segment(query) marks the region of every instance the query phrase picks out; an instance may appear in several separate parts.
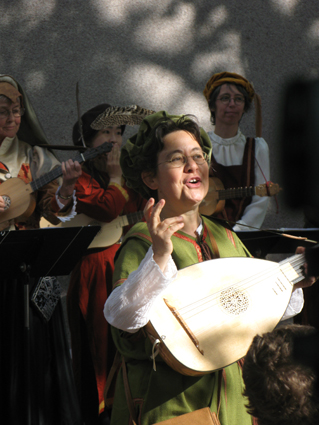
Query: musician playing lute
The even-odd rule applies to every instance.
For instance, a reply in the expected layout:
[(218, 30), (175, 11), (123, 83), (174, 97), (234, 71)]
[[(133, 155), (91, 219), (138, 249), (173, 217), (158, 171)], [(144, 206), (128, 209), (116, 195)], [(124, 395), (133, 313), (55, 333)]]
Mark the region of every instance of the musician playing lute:
[[(218, 372), (209, 373), (199, 377), (185, 376), (173, 370), (159, 356), (155, 357), (156, 372), (151, 358), (155, 355), (152, 342), (145, 334), (144, 326), (148, 323), (153, 305), (175, 278), (177, 270), (209, 259), (221, 257), (246, 257), (250, 255), (235, 234), (215, 221), (199, 216), (199, 206), (208, 191), (209, 158), (211, 151), (211, 143), (206, 133), (189, 117), (169, 115), (165, 112), (159, 112), (144, 119), (137, 134), (128, 140), (121, 153), (121, 168), (128, 184), (148, 200), (144, 211), (146, 222), (137, 224), (128, 232), (117, 255), (113, 280), (114, 288), (104, 307), (105, 319), (113, 325), (112, 334), (118, 349), (125, 359), (128, 383), (133, 401), (135, 421), (143, 425), (149, 425), (206, 407), (217, 413), (219, 405), (219, 420), (222, 425), (252, 424), (252, 417), (246, 412), (245, 401), (242, 395), (243, 385), (240, 366), (235, 363)], [(117, 381), (111, 424), (129, 424), (130, 411), (125, 395), (123, 375), (120, 371)], [(297, 313), (302, 305), (302, 292), (298, 288), (293, 294), (292, 301), (284, 316), (285, 320)], [(308, 279), (306, 284), (313, 283), (313, 279)]]
[[(112, 364), (114, 351), (108, 325), (103, 316), (103, 306), (112, 288), (112, 278), (114, 267), (114, 257), (120, 243), (109, 245), (88, 250), (76, 265), (71, 275), (67, 296), (67, 307), (73, 356), (72, 360), (77, 389), (81, 403), (83, 419), (85, 423), (103, 422), (108, 420), (109, 413), (105, 408), (103, 394), (108, 372)], [(87, 147), (97, 148), (107, 142), (113, 145), (111, 152), (105, 154), (83, 163), (81, 176), (78, 180), (75, 188), (77, 199), (76, 211), (79, 219), (83, 213), (94, 221), (107, 223), (111, 222), (119, 216), (138, 211), (144, 208), (145, 200), (135, 192), (127, 187), (123, 178), (119, 160), (122, 138), (126, 125), (133, 125), (138, 123), (148, 111), (136, 106), (132, 107), (115, 107), (105, 103), (95, 106), (84, 113), (81, 118), (81, 129), (78, 121), (74, 124), (72, 136), (74, 145), (83, 147), (82, 137)]]
[[(10, 179), (18, 177), (26, 184), (50, 171), (59, 165), (59, 161), (49, 150), (36, 146), (43, 143), (47, 144), (46, 138), (29, 101), (21, 86), (11, 77), (7, 75), (0, 75), (0, 183), (7, 183)], [(57, 224), (59, 221), (57, 217), (62, 221), (74, 217), (76, 213), (72, 209), (74, 187), (77, 179), (81, 174), (81, 168), (79, 163), (71, 159), (62, 163), (63, 180), (59, 181), (55, 180), (45, 185), (35, 193), (31, 195), (30, 210), (26, 204), (26, 212), (20, 217), (14, 217), (10, 220), (5, 222), (1, 221), (1, 213), (15, 206), (10, 204), (10, 193), (6, 196), (0, 196), (0, 229), (23, 229), (38, 228), (40, 217), (44, 215), (51, 222)]]
[[(213, 75), (208, 81), (204, 90), (204, 95), (207, 101), (211, 116), (211, 121), (214, 126), (214, 131), (207, 132), (212, 144), (210, 175), (219, 178), (226, 189), (246, 187), (267, 183), (270, 177), (269, 156), (269, 150), (267, 142), (261, 136), (261, 128), (262, 124), (260, 98), (255, 91), (253, 85), (245, 78), (239, 74), (227, 72), (220, 72)], [(265, 218), (269, 201), (269, 197), (261, 197), (255, 195), (239, 198), (231, 198), (226, 201), (224, 210), (218, 214), (219, 218), (228, 219), (234, 231), (250, 230), (250, 225), (254, 228), (260, 228)], [(256, 138), (247, 138), (241, 133), (239, 125), (244, 115), (251, 107), (254, 100), (255, 105), (256, 125)]]
[[(48, 323), (44, 323), (37, 310), (31, 306), (29, 314), (31, 342), (30, 391), (32, 424), (37, 425), (44, 423), (48, 425), (59, 423), (70, 425), (81, 421), (71, 370), (69, 351), (65, 343), (65, 335), (61, 302), (59, 300)], [(18, 82), (8, 75), (0, 75), (0, 183), (2, 188), (16, 179), (24, 186), (51, 171), (60, 164), (56, 157), (48, 150), (35, 145), (42, 144), (49, 144), (26, 93)], [(0, 334), (1, 356), (0, 355), (1, 386), (3, 397), (3, 413), (9, 424), (26, 423), (25, 411), (23, 402), (26, 398), (26, 389), (24, 385), (26, 345), (23, 337), (24, 313), (23, 284), (15, 278), (1, 276), (0, 299), (1, 299), (0, 320), (1, 325)], [(45, 215), (47, 219), (54, 223), (68, 219), (75, 215), (73, 199), (74, 185), (81, 172), (80, 163), (69, 160), (62, 164), (63, 179), (60, 183), (56, 180), (44, 185), (41, 189), (31, 194), (30, 207), (23, 217), (14, 217), (9, 220), (1, 220), (1, 215), (14, 210), (15, 206), (9, 203), (11, 193), (7, 192), (8, 197), (0, 196), (0, 229), (14, 231), (38, 229), (40, 217)], [(33, 277), (30, 281), (30, 293), (37, 284)], [(17, 252), (12, 247), (11, 257), (17, 259)]]

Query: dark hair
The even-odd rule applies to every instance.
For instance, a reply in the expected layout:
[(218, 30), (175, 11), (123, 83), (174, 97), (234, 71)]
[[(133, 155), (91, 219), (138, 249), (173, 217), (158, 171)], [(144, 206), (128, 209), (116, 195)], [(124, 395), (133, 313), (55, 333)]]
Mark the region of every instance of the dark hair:
[[(163, 138), (172, 133), (178, 131), (185, 131), (191, 135), (199, 144), (203, 149), (203, 142), (202, 144), (200, 129), (198, 125), (195, 121), (195, 117), (191, 115), (184, 115), (175, 121), (170, 118), (163, 117), (158, 120), (151, 133), (152, 145), (151, 143), (147, 152), (144, 151), (144, 156), (140, 158), (136, 166), (140, 173), (145, 172), (149, 172), (150, 174), (155, 176), (157, 171), (157, 163), (158, 155), (164, 148)], [(157, 195), (156, 191), (152, 191), (151, 195), (157, 202)]]
[(142, 173), (147, 174), (151, 177), (155, 176), (157, 172), (158, 153), (162, 151), (164, 146), (163, 139), (166, 135), (179, 130), (188, 132), (199, 144), (210, 159), (211, 153), (211, 141), (205, 131), (194, 121), (195, 117), (191, 115), (171, 115), (164, 111), (159, 111), (144, 118), (139, 128), (138, 133), (127, 140), (121, 150), (120, 162), (122, 170), (127, 186), (139, 193), (143, 198), (148, 199), (151, 197), (157, 198), (156, 194), (145, 184), (142, 177)]
[[(214, 126), (216, 124), (215, 117), (216, 101), (219, 94), (221, 90), (221, 88), (224, 84), (216, 87), (211, 94), (208, 104), (211, 114), (211, 121)], [(234, 85), (238, 90), (244, 97), (245, 98), (245, 102), (244, 111), (248, 112), (251, 106), (251, 101), (247, 92), (243, 86), (239, 84), (231, 83), (225, 83), (227, 86)]]
[(294, 338), (311, 334), (315, 332), (314, 328), (306, 326), (290, 325), (276, 329), (261, 336), (257, 335), (253, 340), (245, 358), (243, 369), (243, 377), (245, 385), (244, 395), (248, 398), (248, 412), (258, 419), (258, 425), (313, 425), (319, 423), (319, 394), (315, 391), (316, 375), (313, 369), (296, 361), (293, 357)]
[[(81, 116), (83, 137), (88, 147), (89, 147), (92, 141), (96, 135), (100, 130), (95, 130), (91, 128), (91, 125), (96, 118), (108, 108), (112, 106), (108, 104), (101, 104), (94, 107), (87, 111)], [(72, 136), (73, 144), (76, 146), (83, 146), (81, 136), (78, 120), (73, 127)], [(125, 129), (125, 125), (121, 125), (121, 134), (123, 135)]]

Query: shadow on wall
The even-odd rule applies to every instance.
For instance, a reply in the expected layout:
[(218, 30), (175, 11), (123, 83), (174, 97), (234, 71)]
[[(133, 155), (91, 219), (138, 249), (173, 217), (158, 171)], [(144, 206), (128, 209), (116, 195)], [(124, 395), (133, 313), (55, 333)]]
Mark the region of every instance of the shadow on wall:
[(50, 130), (51, 140), (58, 138), (67, 143), (69, 139), (70, 127), (76, 118), (75, 97), (75, 82), (80, 81), (83, 110), (105, 99), (114, 104), (126, 104), (137, 103), (157, 110), (164, 109), (179, 113), (195, 113), (205, 124), (209, 125), (209, 116), (202, 91), (207, 80), (212, 73), (225, 69), (244, 74), (251, 80), (266, 103), (273, 90), (288, 73), (300, 72), (318, 65), (311, 60), (319, 46), (319, 11), (317, 0), (280, 0), (253, 2), (233, 0), (227, 2), (207, 0), (178, 1), (168, 0), (159, 3), (155, 0), (101, 0), (66, 2), (59, 0), (25, 0), (16, 2), (4, 1), (0, 9), (2, 19), (0, 43), (0, 53), (1, 71), (12, 74), (26, 86), (45, 128)]
[[(6, 0), (0, 6), (1, 21), (0, 38), (0, 71), (14, 76), (26, 89), (49, 139), (52, 144), (70, 144), (72, 127), (77, 118), (75, 91), (76, 81), (80, 82), (80, 95), (82, 112), (103, 101), (116, 105), (136, 104), (156, 110), (165, 109), (172, 113), (193, 113), (207, 131), (211, 129), (207, 105), (202, 92), (206, 82), (213, 73), (225, 70), (241, 73), (254, 83), (257, 92), (261, 95), (263, 108), (263, 135), (269, 144), (273, 168), (271, 172), (272, 181), (276, 181), (277, 151), (275, 136), (276, 108), (281, 87), (286, 78), (303, 73), (314, 74), (318, 71), (319, 29), (319, 9), (317, 0), (263, 0), (252, 2), (244, 0), (165, 0), (161, 2), (154, 0), (81, 0), (69, 2), (58, 0), (21, 0), (13, 2)], [(242, 130), (246, 135), (254, 135), (254, 114), (250, 113), (243, 121)], [(61, 160), (68, 154), (58, 153)]]

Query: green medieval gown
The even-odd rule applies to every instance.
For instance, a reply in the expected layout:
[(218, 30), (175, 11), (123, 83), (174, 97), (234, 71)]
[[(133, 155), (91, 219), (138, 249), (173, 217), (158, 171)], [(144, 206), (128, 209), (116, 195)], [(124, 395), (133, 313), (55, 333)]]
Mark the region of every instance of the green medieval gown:
[[(153, 370), (153, 364), (151, 359), (152, 345), (149, 339), (144, 333), (142, 329), (135, 333), (128, 333), (112, 327), (112, 332), (115, 343), (120, 353), (125, 356), (129, 383), (138, 419), (138, 425), (149, 425), (205, 407), (209, 406), (211, 410), (217, 412), (218, 392), (221, 400), (219, 416), (221, 425), (252, 425), (252, 418), (247, 412), (245, 406), (247, 401), (243, 396), (243, 383), (241, 369), (238, 363), (225, 367), (222, 374), (222, 380), (218, 379), (219, 371), (198, 377), (186, 376), (176, 372), (163, 361), (158, 354), (156, 358), (156, 371)], [(151, 238), (145, 223), (138, 223), (128, 233), (117, 255), (113, 280), (115, 286), (122, 284), (131, 272), (137, 269), (151, 245)], [(220, 257), (244, 257), (250, 255), (237, 236), (217, 222), (203, 217), (204, 230), (202, 238), (209, 246), (213, 250), (208, 230), (212, 233), (217, 243)], [(178, 230), (172, 237), (174, 249), (172, 256), (178, 270), (204, 260), (201, 248), (194, 238)], [(125, 394), (122, 373), (122, 369), (118, 376), (111, 420), (111, 425), (127, 425), (131, 424)], [(221, 390), (217, 390), (221, 382)]]

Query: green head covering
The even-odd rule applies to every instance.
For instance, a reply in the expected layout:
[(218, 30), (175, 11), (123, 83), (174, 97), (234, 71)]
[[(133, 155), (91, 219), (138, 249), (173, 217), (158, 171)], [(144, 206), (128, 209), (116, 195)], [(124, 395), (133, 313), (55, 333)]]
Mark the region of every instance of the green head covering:
[[(177, 128), (172, 131), (182, 130), (187, 131), (187, 127), (183, 128), (182, 122), (192, 122), (198, 124), (186, 115), (170, 115), (165, 111), (161, 111), (145, 117), (140, 125), (138, 133), (131, 137), (122, 148), (121, 153), (120, 162), (123, 174), (125, 178), (127, 186), (140, 193), (146, 200), (155, 195), (151, 189), (144, 184), (141, 176), (142, 172), (149, 171), (156, 172), (157, 156), (159, 152), (163, 149), (163, 146), (158, 144), (155, 134), (155, 129), (159, 127), (160, 123), (165, 122), (173, 122), (177, 124)], [(212, 147), (209, 137), (203, 129), (199, 127), (201, 141), (203, 150), (210, 159)]]

